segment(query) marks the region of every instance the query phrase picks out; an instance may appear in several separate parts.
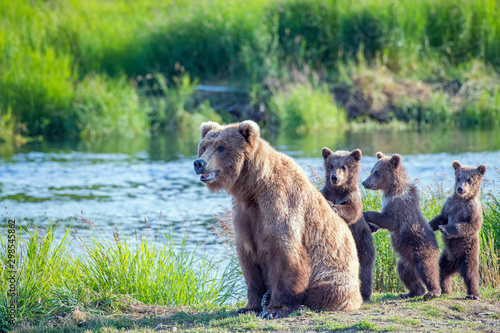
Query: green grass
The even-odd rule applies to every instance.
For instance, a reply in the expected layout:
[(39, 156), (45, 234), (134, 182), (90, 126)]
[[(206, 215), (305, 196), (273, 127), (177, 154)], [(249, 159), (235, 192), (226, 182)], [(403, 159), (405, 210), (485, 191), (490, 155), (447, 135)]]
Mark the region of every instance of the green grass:
[[(18, 228), (17, 259), (17, 315), (16, 320), (34, 322), (51, 320), (59, 316), (74, 313), (77, 309), (92, 313), (100, 313), (104, 311), (116, 311), (131, 304), (150, 304), (174, 306), (195, 305), (207, 307), (223, 304), (238, 293), (237, 283), (240, 279), (239, 269), (233, 261), (223, 271), (215, 260), (205, 255), (199, 256), (196, 249), (187, 250), (187, 234), (176, 240), (171, 234), (163, 233), (154, 238), (149, 235), (138, 235), (135, 240), (120, 236), (116, 230), (111, 241), (102, 236), (104, 230), (88, 224), (94, 229), (94, 237), (79, 237), (74, 228), (68, 228), (61, 238), (56, 240), (55, 224), (43, 229), (27, 227)], [(0, 274), (2, 278), (0, 286), (0, 330), (9, 326), (6, 322), (7, 294), (7, 240), (2, 237), (0, 253)]]
[(316, 87), (312, 84), (308, 82), (300, 84), (294, 84), (284, 88), (273, 95), (270, 102), (271, 108), (276, 114), (281, 127), (289, 131), (295, 131), (299, 133), (323, 130), (340, 130), (344, 127), (346, 119), (346, 114), (342, 108), (335, 104), (326, 86), (320, 87)]
[[(285, 128), (313, 131), (317, 129), (318, 117), (342, 120), (343, 108), (349, 117), (362, 122), (367, 118), (348, 109), (354, 106), (379, 120), (403, 120), (418, 126), (496, 126), (500, 123), (499, 108), (500, 25), (498, 1), (493, 0), (425, 1), (365, 0), (353, 4), (334, 0), (260, 0), (244, 3), (232, 0), (202, 0), (195, 3), (183, 0), (109, 1), (20, 0), (0, 2), (0, 116), (0, 139), (14, 141), (15, 135), (52, 138), (71, 137), (90, 139), (110, 134), (137, 135), (148, 130), (165, 130), (216, 116), (211, 106), (198, 99), (191, 105), (184, 105), (179, 117), (179, 95), (171, 91), (186, 87), (175, 83), (175, 77), (181, 82), (186, 74), (203, 82), (242, 87), (249, 91), (251, 113), (233, 113), (229, 120), (234, 121), (241, 117), (254, 117), (269, 125), (277, 114)], [(165, 76), (169, 91), (158, 101), (145, 93), (140, 79), (157, 73)], [(310, 87), (294, 80), (294, 73), (316, 73), (321, 84)], [(284, 107), (293, 105), (297, 95), (304, 96), (304, 103), (290, 112)], [(418, 84), (425, 88), (423, 94), (407, 96), (406, 91), (419, 91)], [(460, 90), (451, 92), (446, 87), (459, 83)], [(216, 107), (224, 120), (224, 107)], [(337, 98), (340, 89), (348, 99)], [(324, 109), (318, 108), (320, 101), (328, 106)], [(335, 105), (327, 94), (335, 95)], [(384, 83), (378, 77), (390, 79)]]

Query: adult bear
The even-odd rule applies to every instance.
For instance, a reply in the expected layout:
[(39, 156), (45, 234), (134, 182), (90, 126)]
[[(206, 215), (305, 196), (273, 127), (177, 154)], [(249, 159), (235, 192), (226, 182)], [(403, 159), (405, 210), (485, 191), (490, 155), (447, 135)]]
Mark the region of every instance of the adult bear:
[[(346, 311), (358, 309), (362, 302), (360, 290), (358, 257), (353, 237), (347, 225), (331, 208), (324, 197), (312, 184), (301, 168), (292, 158), (273, 149), (260, 135), (260, 127), (253, 120), (224, 126), (212, 122), (205, 122), (200, 126), (201, 138), (198, 149), (198, 159), (193, 163), (196, 172), (212, 193), (223, 189), (233, 196), (233, 224), (237, 254), (248, 289), (248, 303), (246, 307), (238, 310), (237, 314), (255, 312), (266, 319), (286, 317), (303, 305), (313, 310), (341, 310)], [(267, 290), (266, 299), (262, 301)]]

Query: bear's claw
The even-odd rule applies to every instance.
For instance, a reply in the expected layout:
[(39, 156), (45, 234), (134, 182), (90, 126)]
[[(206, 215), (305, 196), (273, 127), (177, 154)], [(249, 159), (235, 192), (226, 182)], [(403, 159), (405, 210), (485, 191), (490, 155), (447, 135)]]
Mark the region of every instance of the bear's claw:
[(467, 300), (478, 300), (479, 298), (479, 296), (475, 295), (468, 295), (464, 298)]
[(438, 294), (432, 293), (430, 292), (428, 293), (423, 296), (423, 300), (425, 301), (433, 299), (439, 296)]
[(263, 295), (262, 299), (261, 304), (262, 309), (265, 310), (267, 306), (268, 306), (270, 301), (271, 295), (270, 291), (268, 291)]
[(291, 313), (295, 311), (297, 309), (286, 307), (282, 308), (278, 308), (270, 309), (268, 308), (263, 310), (259, 315), (259, 317), (260, 317), (267, 320), (283, 318), (288, 317)]
[(248, 313), (249, 312), (255, 312), (253, 313), (258, 314), (260, 311), (260, 309), (254, 308), (239, 308), (235, 313), (236, 317), (237, 316)]

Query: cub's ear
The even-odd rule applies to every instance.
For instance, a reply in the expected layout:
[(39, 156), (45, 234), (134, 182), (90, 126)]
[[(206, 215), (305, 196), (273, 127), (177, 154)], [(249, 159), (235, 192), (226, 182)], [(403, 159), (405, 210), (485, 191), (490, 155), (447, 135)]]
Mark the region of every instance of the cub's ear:
[(357, 161), (361, 161), (360, 160), (362, 156), (362, 153), (360, 149), (357, 149), (353, 151), (349, 154)]
[(240, 123), (238, 129), (241, 135), (245, 138), (248, 143), (252, 144), (260, 135), (260, 128), (256, 122), (249, 120), (247, 120)]
[(479, 165), (477, 168), (478, 171), (483, 175), (484, 175), (487, 169), (485, 165)]
[(208, 122), (204, 122), (201, 124), (200, 129), (201, 139), (203, 139), (209, 131), (220, 126), (219, 124), (215, 122), (210, 121)]
[(401, 160), (401, 156), (399, 154), (395, 154), (391, 157), (390, 161), (391, 163), (394, 167), (398, 167), (399, 163), (400, 165)]
[(326, 147), (323, 147), (322, 150), (322, 155), (324, 159), (326, 159), (330, 156), (334, 154), (333, 151)]
[(386, 156), (381, 152), (377, 152), (376, 155), (376, 157), (379, 159), (381, 159)]
[(460, 163), (461, 162), (459, 162), (455, 160), (452, 164), (452, 168), (453, 166), (454, 170), (457, 170), (461, 168), (462, 167)]

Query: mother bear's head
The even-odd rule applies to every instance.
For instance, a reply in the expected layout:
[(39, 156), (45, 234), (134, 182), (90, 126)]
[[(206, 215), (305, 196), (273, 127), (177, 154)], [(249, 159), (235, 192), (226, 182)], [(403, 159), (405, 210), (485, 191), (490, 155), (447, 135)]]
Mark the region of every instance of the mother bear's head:
[(245, 160), (253, 156), (260, 136), (260, 128), (254, 121), (245, 121), (240, 123), (228, 125), (220, 125), (215, 122), (203, 122), (200, 127), (201, 141), (198, 147), (198, 159), (194, 161), (194, 169), (196, 173), (201, 175), (200, 180), (207, 184), (208, 189), (212, 192), (223, 190), (230, 190), (239, 177), (243, 168)]

